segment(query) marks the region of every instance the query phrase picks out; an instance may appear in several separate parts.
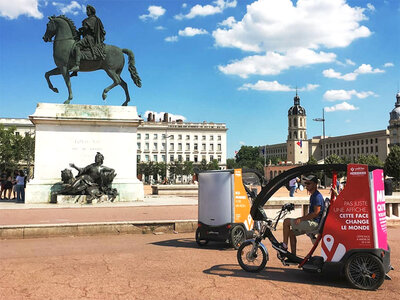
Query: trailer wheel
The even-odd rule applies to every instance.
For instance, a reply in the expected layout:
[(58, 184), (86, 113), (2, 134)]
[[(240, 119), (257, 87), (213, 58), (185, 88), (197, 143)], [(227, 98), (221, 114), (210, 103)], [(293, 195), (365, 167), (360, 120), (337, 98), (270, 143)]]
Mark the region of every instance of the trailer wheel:
[(245, 241), (246, 237), (246, 232), (244, 228), (240, 225), (236, 225), (238, 226), (233, 227), (230, 234), (230, 242), (231, 244), (236, 250), (239, 249), (240, 245)]
[(260, 246), (256, 246), (256, 242), (253, 240), (249, 240), (242, 243), (238, 250), (237, 255), (237, 259), (242, 269), (248, 272), (259, 272), (265, 268), (268, 259), (268, 255), (264, 247)]
[(203, 246), (207, 244), (208, 244), (209, 240), (205, 239), (202, 239), (201, 237), (200, 230), (201, 229), (197, 228), (195, 236), (196, 242), (199, 246)]
[(345, 267), (345, 274), (347, 279), (352, 286), (352, 287), (364, 290), (375, 290), (379, 288), (382, 284), (385, 277), (385, 273), (384, 269), (383, 264), (379, 258), (371, 254), (365, 253), (361, 253), (352, 255), (347, 261)]

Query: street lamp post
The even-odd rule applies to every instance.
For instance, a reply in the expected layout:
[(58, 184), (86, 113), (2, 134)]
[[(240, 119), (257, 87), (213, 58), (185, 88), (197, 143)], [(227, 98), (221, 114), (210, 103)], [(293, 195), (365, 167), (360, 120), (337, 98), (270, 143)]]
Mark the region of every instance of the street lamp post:
[[(322, 118), (317, 118), (313, 119), (313, 121), (322, 122), (323, 126), (323, 135), (322, 146), (323, 162), (325, 165), (325, 124), (324, 111), (324, 107), (322, 110)], [(326, 187), (326, 181), (325, 172), (324, 175), (324, 184)]]
[(323, 152), (322, 150), (323, 158), (323, 162), (325, 165), (325, 123), (324, 112), (324, 108), (322, 111), (322, 118), (317, 118), (313, 119), (313, 121), (322, 122), (323, 124), (323, 139), (322, 144)]
[(165, 168), (165, 180), (166, 178), (165, 182), (167, 183), (168, 179), (168, 138), (172, 137), (174, 135), (169, 135), (169, 137), (166, 130), (165, 139), (165, 148), (166, 146), (165, 151), (166, 151)]

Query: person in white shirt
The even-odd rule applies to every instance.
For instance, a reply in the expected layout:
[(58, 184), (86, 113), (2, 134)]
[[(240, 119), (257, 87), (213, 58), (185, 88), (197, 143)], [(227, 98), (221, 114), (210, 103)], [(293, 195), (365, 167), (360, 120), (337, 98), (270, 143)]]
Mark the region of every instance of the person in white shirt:
[(24, 186), (25, 180), (25, 176), (23, 171), (19, 171), (19, 173), (16, 178), (16, 183), (15, 187), (17, 195), (17, 202), (24, 202), (25, 195)]

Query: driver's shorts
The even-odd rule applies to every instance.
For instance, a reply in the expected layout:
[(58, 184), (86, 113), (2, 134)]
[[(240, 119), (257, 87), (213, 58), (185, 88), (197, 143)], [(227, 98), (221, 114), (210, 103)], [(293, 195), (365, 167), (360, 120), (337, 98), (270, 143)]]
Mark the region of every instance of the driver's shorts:
[(291, 224), (292, 230), (295, 236), (296, 236), (308, 233), (316, 230), (317, 229), (319, 224), (316, 222), (312, 220), (301, 221), (298, 225), (295, 224), (295, 220), (297, 219), (291, 219)]

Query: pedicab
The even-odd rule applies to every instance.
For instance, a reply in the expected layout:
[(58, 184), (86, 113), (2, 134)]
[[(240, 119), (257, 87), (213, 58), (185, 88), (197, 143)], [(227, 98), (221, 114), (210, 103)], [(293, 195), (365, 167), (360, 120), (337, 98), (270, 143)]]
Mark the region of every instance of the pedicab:
[[(268, 238), (274, 249), (278, 250), (280, 244), (273, 234), (279, 221), (295, 208), (295, 203), (285, 203), (277, 214), (275, 218), (269, 218), (263, 207), (276, 191), (291, 179), (303, 175), (322, 171), (327, 172), (332, 172), (332, 182), (336, 184), (337, 172), (347, 172), (347, 184), (336, 198), (333, 192), (330, 198), (326, 198), (322, 216), (317, 230), (308, 234), (312, 241), (312, 247), (308, 254), (304, 257), (297, 256), (288, 251), (284, 253), (277, 251), (277, 256), (284, 266), (296, 265), (304, 271), (321, 273), (329, 270), (345, 276), (352, 287), (365, 290), (374, 290), (380, 287), (385, 279), (390, 279), (388, 272), (393, 269), (390, 263), (390, 248), (387, 242), (387, 235), (383, 170), (377, 167), (357, 164), (327, 164), (325, 165), (310, 165), (293, 168), (279, 175), (270, 181), (257, 196), (251, 208), (251, 215), (254, 221), (258, 221), (262, 223), (260, 230), (253, 239), (247, 240), (240, 245), (237, 254), (237, 258), (240, 265), (246, 272), (258, 272), (264, 269), (269, 258), (268, 250), (261, 240)], [(315, 250), (321, 243), (321, 255), (314, 255)]]
[(256, 196), (256, 191), (251, 187), (263, 185), (263, 176), (255, 170), (229, 169), (231, 170), (223, 170), (203, 171), (198, 173), (199, 190), (198, 197), (198, 227), (195, 234), (196, 241), (199, 246), (204, 246), (210, 241), (220, 241), (228, 243), (237, 250), (243, 241), (254, 236), (254, 228), (255, 224), (250, 214), (250, 210), (252, 203)]

